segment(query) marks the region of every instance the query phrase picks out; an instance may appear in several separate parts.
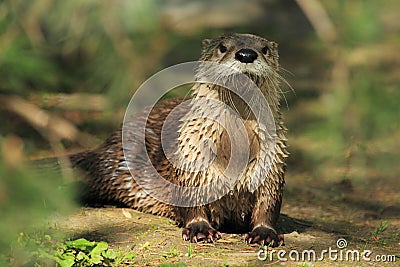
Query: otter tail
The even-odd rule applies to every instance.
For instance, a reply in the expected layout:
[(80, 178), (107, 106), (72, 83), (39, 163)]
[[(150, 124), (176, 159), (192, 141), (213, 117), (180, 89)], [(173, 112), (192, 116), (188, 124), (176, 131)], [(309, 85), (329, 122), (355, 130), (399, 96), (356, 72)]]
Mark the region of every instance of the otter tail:
[[(78, 169), (81, 171), (88, 171), (91, 165), (91, 162), (96, 156), (94, 151), (89, 150), (69, 155), (66, 155), (70, 161), (72, 169)], [(37, 159), (30, 162), (35, 168), (50, 171), (57, 172), (61, 172), (61, 163), (58, 157), (50, 157), (49, 158)]]
[(74, 169), (78, 169), (82, 171), (89, 171), (91, 164), (92, 166), (93, 159), (97, 158), (97, 156), (95, 152), (91, 150), (87, 150), (89, 151), (85, 151), (70, 155), (69, 154), (69, 159), (71, 163), (72, 168)]
[[(69, 160), (71, 164), (67, 168), (72, 168), (73, 172), (73, 180), (64, 180), (60, 179), (60, 183), (64, 184), (66, 182), (68, 185), (73, 187), (76, 193), (75, 200), (81, 204), (96, 205), (96, 198), (94, 193), (88, 185), (88, 174), (90, 173), (90, 169), (93, 163), (92, 162), (97, 159), (96, 151), (89, 150), (73, 154), (66, 155)], [(62, 177), (63, 164), (58, 157), (49, 157), (48, 158), (38, 159), (30, 161), (29, 164), (30, 165), (40, 172), (41, 171), (48, 173), (53, 173), (55, 178), (57, 177), (61, 178)]]

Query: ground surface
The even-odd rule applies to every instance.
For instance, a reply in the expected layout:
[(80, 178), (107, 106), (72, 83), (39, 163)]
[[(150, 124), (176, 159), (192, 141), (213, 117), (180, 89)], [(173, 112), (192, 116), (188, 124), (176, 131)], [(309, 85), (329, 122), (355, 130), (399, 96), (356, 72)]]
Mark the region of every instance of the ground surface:
[[(257, 259), (258, 246), (250, 246), (244, 243), (243, 235), (223, 234), (223, 238), (212, 244), (200, 243), (191, 245), (181, 239), (181, 230), (169, 219), (142, 213), (133, 210), (112, 207), (96, 208), (83, 208), (77, 213), (65, 218), (60, 218), (57, 223), (59, 229), (66, 233), (71, 238), (83, 237), (91, 240), (108, 242), (112, 247), (136, 253), (135, 266), (159, 266), (163, 264), (173, 264), (184, 263), (188, 266), (257, 266), (261, 265), (278, 266), (400, 266), (400, 258), (396, 258), (397, 263), (384, 263), (375, 261), (376, 255), (400, 255), (400, 229), (399, 186), (396, 178), (391, 181), (379, 179), (369, 179), (364, 183), (353, 184), (350, 180), (342, 180), (338, 182), (319, 183), (305, 179), (304, 175), (289, 174), (287, 178), (288, 183), (280, 223), (281, 230), (285, 233), (285, 246), (280, 248), (288, 253), (292, 250), (315, 250), (318, 259), (323, 249), (337, 249), (337, 240), (344, 237), (347, 242), (347, 247), (343, 249), (343, 260), (330, 260), (327, 253), (323, 261), (295, 261), (288, 258), (287, 262), (278, 261), (276, 255), (274, 260), (261, 261)], [(346, 250), (371, 250), (370, 261), (345, 261)]]

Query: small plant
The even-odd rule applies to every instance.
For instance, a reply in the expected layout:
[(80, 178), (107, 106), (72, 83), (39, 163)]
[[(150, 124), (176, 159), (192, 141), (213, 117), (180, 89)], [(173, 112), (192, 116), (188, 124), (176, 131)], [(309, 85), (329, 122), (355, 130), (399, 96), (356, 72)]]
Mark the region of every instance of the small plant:
[(169, 250), (169, 253), (166, 252), (162, 254), (162, 258), (163, 257), (166, 259), (171, 257), (175, 257), (178, 256), (179, 253), (177, 249), (176, 250), (176, 246), (171, 246)]
[(376, 230), (371, 233), (372, 234), (372, 238), (377, 241), (380, 240), (380, 235), (382, 235), (386, 230), (388, 226), (388, 221), (381, 221), (379, 226), (378, 226)]
[(188, 248), (186, 255), (186, 256), (191, 257), (192, 253), (192, 246), (190, 242)]
[(129, 263), (135, 258), (136, 254), (132, 253), (126, 254), (120, 251), (115, 251), (109, 248), (108, 244), (105, 242), (95, 242), (89, 241), (83, 238), (75, 240), (62, 242), (54, 242), (49, 235), (45, 235), (44, 238), (33, 237), (21, 233), (18, 239), (18, 243), (22, 249), (28, 252), (27, 265), (40, 266), (44, 264), (53, 262), (62, 267), (83, 266), (117, 266), (123, 263)]
[(169, 251), (170, 256), (178, 256), (179, 253), (177, 249), (176, 250), (176, 246), (171, 246), (170, 249), (170, 253)]
[(367, 249), (368, 243), (367, 242), (361, 247), (361, 251), (365, 251)]
[(140, 249), (143, 250), (149, 250), (151, 246), (149, 242), (146, 242), (140, 246)]

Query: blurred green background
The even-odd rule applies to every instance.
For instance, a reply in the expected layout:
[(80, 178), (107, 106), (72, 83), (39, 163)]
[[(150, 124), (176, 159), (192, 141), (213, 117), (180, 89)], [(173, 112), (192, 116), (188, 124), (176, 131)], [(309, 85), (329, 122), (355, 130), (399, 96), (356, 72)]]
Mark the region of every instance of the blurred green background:
[[(396, 185), (400, 179), (399, 151), (400, 147), (400, 89), (400, 25), (398, 21), (400, 2), (395, 0), (377, 1), (358, 0), (284, 1), (273, 0), (231, 1), (136, 0), (102, 1), (6, 0), (0, 2), (0, 145), (2, 149), (0, 155), (0, 251), (4, 251), (22, 230), (43, 218), (68, 211), (74, 206), (73, 193), (65, 188), (66, 181), (55, 175), (33, 171), (24, 161), (82, 150), (97, 145), (122, 122), (125, 107), (136, 88), (151, 75), (172, 64), (195, 60), (199, 57), (201, 40), (227, 32), (254, 33), (279, 43), (283, 75), (295, 90), (295, 94), (284, 86), (286, 102), (282, 101), (282, 107), (287, 123), (291, 156), (289, 160), (287, 181), (289, 191), (295, 183), (314, 181), (326, 182), (350, 179), (354, 183), (371, 187), (377, 181)], [(394, 204), (399, 205), (398, 196)]]

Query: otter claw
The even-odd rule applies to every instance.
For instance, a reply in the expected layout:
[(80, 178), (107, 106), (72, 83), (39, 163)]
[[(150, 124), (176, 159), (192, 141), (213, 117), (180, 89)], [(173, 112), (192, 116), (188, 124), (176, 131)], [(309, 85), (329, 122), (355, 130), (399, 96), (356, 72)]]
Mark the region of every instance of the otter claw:
[(217, 240), (221, 238), (221, 233), (217, 231), (210, 226), (208, 222), (201, 221), (199, 222), (190, 223), (187, 227), (182, 230), (182, 237), (185, 241), (189, 240), (194, 243), (196, 243), (203, 240), (209, 243), (213, 243), (215, 239), (216, 240)]
[(256, 243), (262, 245), (266, 244), (271, 246), (273, 247), (277, 247), (283, 245), (284, 245), (284, 239), (282, 234), (278, 235), (274, 229), (268, 227), (262, 226), (260, 226), (255, 228), (252, 232), (248, 233), (245, 234), (245, 241), (249, 244), (254, 244)]

